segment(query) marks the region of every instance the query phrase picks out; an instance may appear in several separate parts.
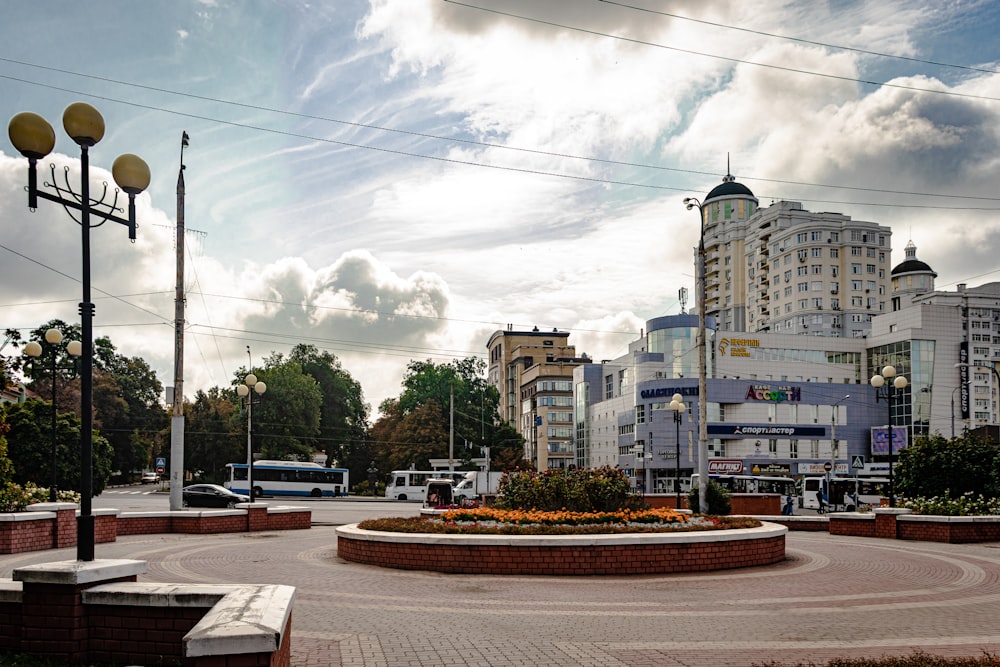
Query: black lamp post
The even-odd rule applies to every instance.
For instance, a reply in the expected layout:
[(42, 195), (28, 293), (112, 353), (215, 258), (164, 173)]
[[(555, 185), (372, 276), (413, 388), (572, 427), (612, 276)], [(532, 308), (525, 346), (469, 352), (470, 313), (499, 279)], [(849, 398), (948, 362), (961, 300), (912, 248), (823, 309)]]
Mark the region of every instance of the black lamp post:
[[(93, 482), (92, 438), (93, 424), (92, 404), (93, 392), (93, 327), (94, 305), (91, 301), (90, 250), (90, 228), (111, 221), (128, 226), (131, 241), (136, 239), (135, 196), (147, 188), (150, 181), (150, 169), (140, 157), (130, 154), (122, 154), (113, 163), (112, 174), (120, 189), (128, 195), (128, 218), (120, 217), (119, 189), (109, 192), (106, 183), (99, 199), (91, 198), (89, 175), (89, 148), (97, 144), (104, 136), (105, 128), (103, 116), (90, 105), (78, 102), (68, 106), (63, 115), (63, 125), (66, 132), (81, 149), (79, 193), (69, 183), (68, 170), (63, 173), (62, 185), (57, 181), (54, 165), (50, 165), (51, 182), (43, 183), (56, 194), (38, 188), (36, 164), (54, 149), (55, 134), (51, 126), (42, 116), (29, 112), (22, 112), (12, 118), (8, 127), (9, 138), (17, 150), (29, 160), (28, 181), (28, 207), (34, 211), (40, 198), (60, 204), (80, 226), (82, 235), (82, 299), (80, 306), (82, 343), (81, 356), (81, 504), (78, 522), (77, 559), (83, 561), (93, 561), (95, 538), (92, 510)], [(91, 215), (101, 220), (91, 225)], [(72, 211), (79, 211), (78, 220)]]
[(676, 392), (672, 397), (669, 407), (673, 413), (673, 420), (675, 424), (676, 433), (675, 454), (675, 479), (676, 509), (681, 510), (680, 470), (680, 426), (682, 419), (682, 414), (687, 408), (683, 401), (683, 396)]
[(888, 416), (887, 427), (889, 462), (889, 507), (895, 507), (895, 495), (893, 473), (893, 447), (892, 414), (893, 401), (898, 391), (902, 391), (907, 386), (908, 382), (904, 376), (897, 375), (895, 367), (888, 365), (882, 368), (881, 374), (875, 374), (869, 382), (875, 388), (876, 402), (885, 399), (888, 405)]
[(253, 442), (252, 413), (254, 404), (259, 405), (267, 388), (264, 382), (258, 380), (255, 374), (251, 373), (245, 377), (244, 383), (237, 386), (237, 393), (241, 398), (247, 413), (247, 445), (248, 467), (248, 485), (250, 502), (253, 503), (256, 495), (254, 491), (253, 480)]
[(703, 513), (707, 510), (708, 465), (707, 406), (707, 361), (706, 338), (707, 333), (706, 312), (706, 263), (704, 238), (705, 230), (705, 215), (702, 203), (697, 198), (686, 198), (683, 203), (688, 210), (698, 208), (700, 220), (700, 233), (697, 254), (698, 258), (696, 270), (697, 274), (696, 280), (698, 311), (698, 355), (699, 391), (698, 398), (699, 438), (698, 442), (699, 498), (699, 507)]
[[(51, 479), (49, 491), (49, 502), (57, 502), (57, 437), (56, 433), (57, 421), (56, 398), (56, 389), (58, 346), (63, 341), (63, 334), (59, 329), (51, 328), (44, 333), (44, 339), (49, 345), (47, 349), (50, 360), (52, 410), (51, 415)], [(24, 353), (35, 360), (43, 354), (43, 348), (39, 342), (31, 341), (24, 347)], [(70, 341), (66, 346), (67, 353), (75, 357), (79, 357), (81, 353), (81, 343), (77, 341)]]

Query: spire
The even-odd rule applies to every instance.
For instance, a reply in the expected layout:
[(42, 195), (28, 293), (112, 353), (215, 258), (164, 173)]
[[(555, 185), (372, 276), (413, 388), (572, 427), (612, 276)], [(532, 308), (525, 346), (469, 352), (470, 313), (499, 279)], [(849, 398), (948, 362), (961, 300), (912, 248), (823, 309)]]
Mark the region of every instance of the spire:
[(735, 182), (735, 177), (731, 174), (730, 161), (730, 154), (731, 153), (727, 152), (727, 171), (726, 176), (723, 177), (723, 183)]

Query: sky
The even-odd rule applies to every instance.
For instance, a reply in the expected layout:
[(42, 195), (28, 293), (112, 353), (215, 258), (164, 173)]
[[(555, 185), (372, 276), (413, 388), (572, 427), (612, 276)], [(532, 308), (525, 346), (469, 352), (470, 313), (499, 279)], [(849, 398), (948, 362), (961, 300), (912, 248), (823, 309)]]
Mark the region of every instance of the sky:
[[(0, 118), (31, 110), (46, 117), (56, 130), (56, 151), (40, 163), (39, 181), (51, 181), (49, 165), (78, 185), (79, 148), (62, 131), (62, 109), (79, 100), (99, 108), (107, 123), (106, 137), (90, 151), (92, 190), (99, 191), (120, 153), (140, 154), (153, 171), (150, 188), (138, 198), (139, 237), (133, 245), (122, 226), (111, 222), (90, 231), (95, 336), (109, 336), (121, 355), (144, 357), (164, 385), (173, 385), (176, 193), (183, 131), (191, 137), (185, 150), (185, 395), (234, 382), (236, 372), (302, 342), (334, 354), (361, 386), (374, 417), (382, 400), (399, 395), (408, 362), (482, 357), (490, 333), (507, 328), (569, 331), (577, 352), (599, 360), (622, 356), (649, 319), (692, 309), (699, 219), (681, 203), (689, 196), (702, 198), (728, 171), (754, 191), (762, 207), (783, 199), (892, 227), (894, 265), (911, 239), (943, 289), (1000, 281), (1000, 3), (984, 0), (759, 1), (647, 0), (344, 0), (333, 2), (281, 0), (7, 1), (0, 29)], [(81, 228), (58, 205), (43, 201), (33, 213), (26, 206), (27, 163), (4, 136), (0, 141), (0, 327), (29, 331), (54, 318), (79, 322)]]

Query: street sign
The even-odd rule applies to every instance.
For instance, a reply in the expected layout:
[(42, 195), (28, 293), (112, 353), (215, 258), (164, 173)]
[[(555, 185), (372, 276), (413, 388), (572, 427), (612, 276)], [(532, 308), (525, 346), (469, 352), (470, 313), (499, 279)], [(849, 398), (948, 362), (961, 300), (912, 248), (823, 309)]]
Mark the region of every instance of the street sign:
[(823, 463), (823, 468), (825, 472), (831, 472), (833, 468), (833, 464), (828, 461)]
[(865, 465), (864, 456), (860, 455), (856, 455), (852, 457), (852, 468), (857, 470), (864, 469)]
[(156, 470), (155, 470), (157, 474), (163, 474), (165, 469), (164, 470), (164, 466), (156, 466)]
[(157, 457), (155, 463), (155, 467), (160, 468), (165, 467), (166, 461), (164, 457)]

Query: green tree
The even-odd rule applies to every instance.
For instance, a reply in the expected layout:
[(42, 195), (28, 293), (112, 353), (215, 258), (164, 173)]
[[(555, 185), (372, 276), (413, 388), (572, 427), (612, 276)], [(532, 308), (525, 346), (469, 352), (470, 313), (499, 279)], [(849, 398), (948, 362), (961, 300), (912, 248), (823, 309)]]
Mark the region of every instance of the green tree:
[[(12, 481), (22, 485), (28, 482), (44, 487), (50, 485), (52, 464), (50, 423), (51, 417), (51, 403), (32, 399), (20, 404), (4, 404), (3, 409), (3, 419), (8, 425), (8, 453), (13, 470)], [(56, 434), (56, 448), (57, 484), (59, 488), (80, 491), (80, 445), (81, 430), (79, 417), (72, 413), (58, 413), (57, 417)], [(104, 491), (110, 479), (113, 451), (107, 440), (96, 431), (92, 435), (93, 469), (93, 492), (95, 496)]]
[(990, 439), (968, 433), (949, 440), (938, 434), (916, 439), (914, 443), (900, 452), (898, 461), (894, 466), (894, 484), (897, 494), (909, 498), (943, 496), (957, 497), (966, 493), (981, 494), (991, 497), (1000, 496), (1000, 479), (996, 476), (1000, 468), (1000, 457), (996, 443)]
[(213, 386), (207, 392), (198, 390), (193, 403), (188, 403), (185, 408), (185, 468), (195, 472), (201, 481), (220, 483), (226, 479), (226, 463), (246, 462), (246, 443), (245, 420), (239, 419), (239, 412), (234, 402), (231, 390), (224, 390)]
[[(441, 365), (430, 361), (412, 361), (403, 380), (403, 390), (398, 399), (389, 399), (380, 406), (381, 418), (372, 428), (373, 452), (381, 470), (397, 468), (400, 461), (408, 461), (420, 466), (427, 465), (430, 458), (448, 458), (453, 404), (454, 420), (455, 459), (457, 463), (481, 456), (483, 446), (491, 449), (491, 468), (498, 469), (518, 466), (523, 460), (523, 441), (514, 428), (499, 419), (499, 396), (495, 388), (486, 383), (486, 362), (477, 358), (468, 358)], [(465, 450), (465, 443), (469, 443), (471, 450)]]
[(313, 345), (297, 345), (290, 353), (289, 360), (298, 362), (305, 374), (312, 377), (318, 384), (322, 397), (319, 432), (317, 439), (320, 449), (327, 453), (327, 464), (351, 469), (351, 479), (362, 479), (362, 474), (370, 461), (369, 448), (367, 442), (369, 407), (364, 401), (361, 386), (341, 365), (335, 355), (325, 351), (321, 352)]
[[(322, 401), (322, 394), (318, 383), (312, 376), (305, 374), (299, 361), (291, 359), (285, 360), (281, 354), (273, 353), (265, 362), (264, 368), (256, 372), (258, 379), (266, 384), (267, 390), (258, 403), (255, 395), (253, 411), (254, 449), (263, 459), (292, 460), (306, 461), (317, 448)], [(242, 383), (248, 372), (242, 368), (236, 375)]]

